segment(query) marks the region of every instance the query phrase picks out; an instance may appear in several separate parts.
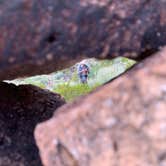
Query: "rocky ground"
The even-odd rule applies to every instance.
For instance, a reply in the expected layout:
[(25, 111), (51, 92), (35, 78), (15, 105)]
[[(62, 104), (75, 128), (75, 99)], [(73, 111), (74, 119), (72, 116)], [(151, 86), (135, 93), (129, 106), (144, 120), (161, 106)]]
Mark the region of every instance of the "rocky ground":
[[(75, 62), (86, 57), (109, 58), (121, 55), (135, 59), (139, 61), (144, 59), (161, 49), (166, 43), (166, 0), (125, 0), (127, 1), (116, 0), (45, 0), (22, 0), (0, 0), (0, 80), (13, 79), (24, 76), (48, 73), (69, 66)], [(129, 72), (110, 83), (102, 87), (92, 94), (73, 103), (65, 106), (57, 111), (51, 120), (41, 124), (36, 128), (35, 135), (38, 146), (40, 149), (40, 155), (44, 166), (105, 166), (109, 165), (126, 166), (166, 166), (166, 115), (165, 111), (166, 107), (165, 103), (166, 95), (166, 48), (163, 51), (147, 59), (135, 67)], [(40, 166), (41, 163), (33, 135), (34, 128), (38, 123), (50, 118), (52, 114), (57, 108), (65, 103), (63, 99), (58, 95), (32, 86), (21, 86), (9, 85), (5, 83), (0, 83), (0, 166)]]
[(64, 99), (60, 97), (60, 95), (46, 91), (31, 85), (21, 85), (17, 87), (14, 84), (0, 83), (0, 93), (1, 91), (0, 100), (0, 166), (42, 166), (37, 146), (36, 145), (34, 137), (34, 129), (37, 124), (44, 121), (49, 119), (53, 114), (57, 107), (61, 106), (65, 103)]
[(147, 59), (136, 66), (130, 71), (89, 95), (72, 104), (69, 104), (57, 110), (51, 120), (38, 125), (35, 132), (35, 137), (40, 150), (42, 161), (45, 166), (106, 166), (165, 166), (166, 164), (166, 106), (166, 76), (165, 72), (166, 64), (166, 47), (163, 51)]

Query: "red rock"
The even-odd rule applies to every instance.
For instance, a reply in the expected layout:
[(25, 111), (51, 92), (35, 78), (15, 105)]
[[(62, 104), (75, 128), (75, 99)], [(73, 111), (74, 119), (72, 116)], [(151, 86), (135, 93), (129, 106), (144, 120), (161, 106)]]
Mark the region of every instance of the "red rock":
[(108, 84), (100, 88), (91, 94), (76, 101), (75, 103), (66, 105), (56, 111), (52, 119), (38, 125), (35, 131), (35, 136), (42, 160), (44, 166), (88, 166), (108, 166), (112, 165), (125, 166), (166, 166), (166, 82), (166, 48), (162, 51), (144, 61), (136, 66), (131, 70)]
[(166, 0), (130, 0), (126, 1), (116, 0), (69, 0), (40, 0), (40, 4), (37, 0), (1, 0), (0, 5), (0, 80), (9, 79), (13, 79), (17, 77), (48, 73), (68, 66), (82, 58), (88, 57), (105, 58), (111, 58), (117, 56), (124, 56), (132, 58), (142, 59), (154, 52), (162, 46), (166, 44), (166, 11), (165, 13), (166, 4)]

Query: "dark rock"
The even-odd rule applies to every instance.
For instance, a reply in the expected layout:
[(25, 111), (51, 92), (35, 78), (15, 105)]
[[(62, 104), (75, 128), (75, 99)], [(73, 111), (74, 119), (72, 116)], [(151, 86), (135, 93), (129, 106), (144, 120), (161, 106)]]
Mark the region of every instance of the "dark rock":
[(42, 166), (40, 159), (38, 150), (33, 135), (34, 129), (37, 123), (42, 122), (50, 118), (55, 110), (66, 102), (60, 96), (60, 95), (52, 93), (30, 85), (26, 85), (16, 86), (12, 84), (0, 83), (0, 93), (1, 91), (0, 100), (0, 166)]
[(166, 44), (166, 11), (165, 13), (166, 4), (166, 0), (130, 0), (126, 1), (116, 0), (69, 0), (40, 0), (40, 4), (37, 0), (1, 0), (0, 5), (0, 80), (11, 79), (21, 76), (40, 74), (51, 72), (68, 66), (79, 59), (87, 57), (108, 58), (121, 55), (126, 56), (131, 58), (142, 59), (157, 50), (162, 46)]
[(116, 165), (121, 166), (166, 166), (166, 71), (166, 47), (163, 51), (147, 59), (143, 62), (136, 66), (130, 71), (106, 85), (100, 88), (91, 94), (85, 97), (80, 99), (74, 103), (65, 106), (56, 111), (54, 117), (50, 120), (38, 125), (35, 131), (35, 137), (40, 150), (42, 161), (45, 166), (61, 166), (66, 165), (75, 166), (112, 166)]

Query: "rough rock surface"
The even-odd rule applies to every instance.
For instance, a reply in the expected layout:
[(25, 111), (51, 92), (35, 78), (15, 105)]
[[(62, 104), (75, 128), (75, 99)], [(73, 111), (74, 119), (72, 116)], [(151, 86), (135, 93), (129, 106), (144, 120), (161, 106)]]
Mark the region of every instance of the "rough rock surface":
[(79, 99), (77, 102), (63, 106), (55, 113), (52, 119), (38, 125), (35, 131), (35, 138), (40, 149), (40, 153), (44, 166), (116, 166), (166, 166), (166, 71), (166, 47), (163, 51), (147, 59), (122, 76), (116, 79), (112, 82), (100, 88), (87, 97)]
[(16, 86), (12, 84), (0, 83), (0, 93), (1, 91), (0, 100), (0, 166), (42, 166), (38, 151), (33, 134), (36, 124), (45, 120), (49, 119), (52, 115), (56, 108), (64, 104), (64, 99), (61, 98), (60, 95), (52, 93), (30, 85), (26, 85)]
[(141, 58), (154, 51), (166, 43), (166, 9), (166, 0), (111, 0), (36, 0), (1, 0), (0, 5), (0, 80), (11, 79), (21, 76), (48, 73), (69, 65), (81, 58), (87, 57), (110, 58), (114, 56), (122, 55), (133, 58)]

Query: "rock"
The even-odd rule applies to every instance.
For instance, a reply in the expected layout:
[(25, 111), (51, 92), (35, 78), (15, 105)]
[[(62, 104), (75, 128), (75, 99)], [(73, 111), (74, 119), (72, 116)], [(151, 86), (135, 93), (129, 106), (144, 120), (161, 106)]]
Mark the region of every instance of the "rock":
[(48, 73), (68, 66), (81, 59), (86, 57), (107, 58), (111, 58), (117, 56), (124, 56), (132, 58), (142, 59), (162, 46), (166, 44), (166, 11), (165, 13), (166, 4), (166, 0), (130, 0), (122, 2), (121, 0), (90, 0), (60, 0), (41, 0), (39, 4), (37, 0), (1, 0), (0, 5), (0, 80), (9, 79), (13, 79), (17, 77)]
[(37, 123), (42, 122), (50, 118), (55, 110), (55, 109), (59, 107), (65, 103), (64, 99), (61, 98), (60, 95), (56, 94), (50, 92), (30, 85), (26, 85), (16, 86), (12, 84), (2, 83), (1, 81), (0, 86), (0, 93), (1, 91), (0, 100), (0, 166), (42, 166), (41, 161), (39, 156), (38, 149), (35, 142), (33, 132), (35, 127)]
[(131, 70), (120, 77), (100, 88), (91, 94), (76, 101), (75, 103), (66, 105), (57, 110), (51, 119), (43, 123), (39, 124), (35, 130), (35, 136), (42, 160), (44, 166), (95, 166), (108, 166), (112, 165), (125, 166), (166, 166), (166, 92), (166, 74), (165, 70), (166, 66), (166, 48), (164, 48), (162, 52), (160, 52), (137, 65)]

